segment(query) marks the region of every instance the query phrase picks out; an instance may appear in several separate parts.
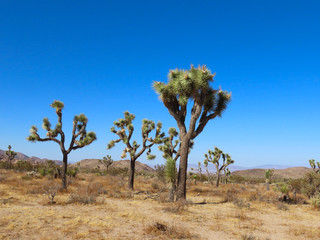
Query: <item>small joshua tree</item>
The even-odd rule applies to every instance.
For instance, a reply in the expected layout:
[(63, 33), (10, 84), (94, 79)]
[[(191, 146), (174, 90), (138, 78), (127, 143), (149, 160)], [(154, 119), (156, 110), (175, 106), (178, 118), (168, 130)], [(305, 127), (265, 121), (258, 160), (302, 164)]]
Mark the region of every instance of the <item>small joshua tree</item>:
[(271, 183), (271, 180), (274, 174), (274, 169), (268, 169), (268, 171), (267, 169), (265, 173), (266, 181), (266, 182)]
[(271, 183), (271, 180), (274, 174), (274, 169), (268, 169), (268, 171), (267, 169), (265, 173), (266, 181), (266, 189), (268, 192), (269, 188), (269, 184)]
[[(205, 154), (205, 161), (210, 162), (214, 164), (216, 168), (216, 174), (217, 176), (216, 185), (218, 188), (219, 184), (221, 175), (221, 171), (224, 171), (229, 165), (234, 163), (234, 160), (232, 160), (230, 155), (225, 153), (223, 153), (223, 151), (216, 147), (215, 146), (215, 151), (209, 150), (208, 149), (208, 154)], [(220, 165), (220, 161), (221, 157), (223, 161), (221, 167)]]
[(169, 192), (169, 200), (170, 202), (174, 201), (175, 192), (176, 186), (176, 179), (177, 175), (176, 162), (173, 158), (169, 157), (168, 157), (166, 161), (165, 170), (165, 174), (166, 180), (170, 183)]
[(113, 163), (113, 161), (110, 155), (107, 155), (107, 157), (103, 157), (103, 159), (98, 161), (103, 164), (106, 168), (106, 171), (108, 171), (108, 169)]
[[(171, 162), (172, 158), (175, 162), (174, 166), (176, 167), (176, 163), (180, 156), (180, 149), (175, 149), (179, 146), (180, 148), (180, 140), (174, 138), (178, 137), (178, 133), (175, 128), (171, 127), (168, 132), (169, 134), (168, 136), (163, 138), (162, 143), (163, 144), (159, 145), (158, 149), (163, 152), (163, 158), (166, 159), (166, 167), (173, 167), (172, 160)], [(177, 186), (177, 179), (174, 180), (171, 177), (169, 181), (170, 185), (169, 190), (169, 201), (173, 201)], [(192, 149), (194, 142), (190, 141), (189, 151)], [(175, 176), (177, 178), (177, 172), (176, 170), (176, 174), (171, 176)], [(171, 173), (174, 170), (170, 170)], [(169, 163), (167, 162), (170, 161)]]
[[(130, 155), (130, 171), (129, 175), (128, 188), (133, 191), (134, 186), (134, 182), (135, 164), (136, 160), (147, 150), (147, 159), (151, 160), (155, 158), (155, 155), (151, 155), (151, 147), (155, 144), (160, 144), (164, 135), (161, 131), (162, 125), (159, 121), (155, 127), (154, 121), (145, 119), (142, 122), (142, 145), (138, 144), (137, 141), (130, 142), (133, 134), (134, 128), (132, 122), (135, 118), (135, 116), (127, 111), (124, 114), (124, 118), (114, 122), (115, 127), (111, 128), (111, 132), (115, 133), (119, 138), (116, 140), (111, 140), (108, 145), (106, 149), (110, 149), (115, 146), (115, 143), (122, 141), (126, 146), (122, 153), (121, 158), (126, 158), (128, 152)], [(156, 127), (155, 138), (149, 137), (150, 132), (155, 129)], [(116, 126), (118, 129), (116, 131)], [(138, 151), (139, 147), (141, 149)]]
[(26, 139), (32, 142), (40, 141), (38, 142), (52, 141), (57, 143), (60, 147), (63, 157), (62, 182), (62, 189), (66, 189), (67, 185), (66, 176), (67, 178), (68, 155), (72, 150), (79, 149), (91, 144), (92, 142), (96, 140), (96, 134), (93, 132), (87, 132), (86, 128), (88, 120), (86, 116), (82, 114), (75, 116), (73, 120), (73, 127), (72, 132), (71, 141), (68, 148), (65, 147), (65, 134), (62, 128), (62, 110), (64, 106), (63, 102), (55, 100), (50, 106), (55, 109), (58, 117), (58, 122), (53, 130), (51, 127), (51, 124), (48, 119), (49, 118), (44, 118), (42, 128), (47, 131), (46, 138), (41, 138), (38, 133), (38, 129), (36, 126), (32, 126), (30, 130), (30, 135)]
[(204, 165), (207, 175), (208, 181), (211, 183), (209, 184), (213, 184), (210, 173), (209, 174), (208, 165), (208, 161), (206, 158), (204, 161)]
[(225, 181), (226, 185), (228, 182), (228, 178), (231, 174), (230, 170), (227, 168), (224, 169)]
[[(209, 121), (221, 116), (231, 99), (231, 94), (225, 91), (213, 89), (210, 85), (213, 80), (214, 75), (206, 66), (195, 68), (191, 64), (191, 69), (187, 70), (170, 70), (167, 83), (159, 82), (154, 82), (153, 86), (156, 92), (160, 95), (160, 99), (168, 110), (171, 116), (176, 120), (179, 130), (180, 143), (179, 150), (180, 159), (178, 177), (177, 200), (186, 200), (186, 186), (188, 162), (188, 157), (190, 146), (190, 141), (195, 139), (203, 130)], [(193, 105), (191, 109), (190, 120), (189, 124), (186, 123), (186, 117), (188, 109), (187, 104), (193, 101)]]
[(314, 161), (316, 160), (312, 159), (308, 161), (310, 162), (309, 163), (312, 169), (315, 173), (319, 173), (320, 175), (320, 162), (316, 162)]
[(8, 169), (12, 169), (12, 161), (16, 156), (18, 154), (10, 149), (12, 148), (11, 145), (8, 146), (8, 151), (5, 152), (5, 153), (7, 157), (7, 161), (8, 159), (7, 164), (7, 169), (10, 168)]
[(196, 184), (197, 176), (199, 175), (200, 181), (201, 183), (202, 179), (202, 171), (201, 164), (202, 163), (198, 162), (198, 168), (197, 169), (193, 168), (191, 168), (191, 170), (196, 171), (198, 174), (193, 175), (196, 176), (195, 178), (194, 176), (194, 183)]

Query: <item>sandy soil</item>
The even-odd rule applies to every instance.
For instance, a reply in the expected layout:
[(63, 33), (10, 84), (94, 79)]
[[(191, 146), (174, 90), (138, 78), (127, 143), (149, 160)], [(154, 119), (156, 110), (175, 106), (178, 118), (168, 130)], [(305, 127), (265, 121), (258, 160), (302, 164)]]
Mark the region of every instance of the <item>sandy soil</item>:
[[(211, 186), (193, 186), (194, 190), (189, 190), (188, 199), (188, 204), (176, 203), (167, 203), (144, 197), (149, 196), (143, 193), (134, 194), (132, 198), (110, 196), (106, 194), (100, 194), (94, 204), (69, 203), (72, 190), (64, 193), (59, 193), (55, 199), (56, 204), (48, 204), (48, 199), (45, 194), (35, 191), (37, 185), (46, 183), (41, 180), (18, 181), (18, 185), (8, 178), (3, 177), (0, 181), (0, 239), (293, 239), (320, 239), (320, 211), (315, 210), (309, 205), (284, 205), (262, 202), (256, 200), (237, 205), (232, 202), (222, 202), (223, 198), (214, 194), (215, 192), (204, 192), (205, 188), (215, 188)], [(22, 191), (29, 187), (34, 191)]]

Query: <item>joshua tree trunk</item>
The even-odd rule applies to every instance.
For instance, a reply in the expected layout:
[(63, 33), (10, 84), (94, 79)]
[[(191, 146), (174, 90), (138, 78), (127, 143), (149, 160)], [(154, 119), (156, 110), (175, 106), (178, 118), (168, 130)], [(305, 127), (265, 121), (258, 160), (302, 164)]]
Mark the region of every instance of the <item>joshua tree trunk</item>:
[(220, 179), (220, 174), (217, 174), (217, 176), (216, 187), (219, 187)]
[(171, 182), (169, 188), (169, 202), (173, 202), (174, 200), (175, 185), (175, 182)]
[(134, 182), (135, 166), (135, 160), (131, 160), (130, 163), (130, 170), (129, 175), (128, 188), (131, 190), (135, 189), (134, 188)]
[(62, 177), (62, 189), (67, 189), (67, 161), (68, 157), (67, 153), (63, 153), (63, 162)]
[(188, 156), (190, 139), (188, 139), (185, 137), (181, 139), (180, 156), (180, 160), (178, 176), (177, 196), (177, 200), (186, 199), (186, 184), (187, 176)]

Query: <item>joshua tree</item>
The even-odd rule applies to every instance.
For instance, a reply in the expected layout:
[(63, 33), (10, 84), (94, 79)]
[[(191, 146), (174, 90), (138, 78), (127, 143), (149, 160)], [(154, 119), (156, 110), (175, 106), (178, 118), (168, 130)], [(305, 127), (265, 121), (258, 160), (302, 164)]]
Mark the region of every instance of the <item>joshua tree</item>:
[(169, 192), (169, 200), (170, 202), (174, 201), (175, 192), (176, 184), (177, 169), (176, 168), (176, 162), (173, 158), (169, 157), (166, 160), (165, 170), (165, 174), (166, 180), (170, 183)]
[(266, 189), (269, 190), (269, 185), (271, 182), (271, 178), (273, 177), (274, 173), (274, 169), (268, 169), (268, 171), (267, 169), (265, 173), (266, 183)]
[(7, 165), (7, 170), (8, 168), (11, 169), (12, 167), (12, 161), (15, 157), (17, 154), (16, 152), (12, 151), (11, 150), (11, 145), (8, 146), (8, 151), (5, 152), (6, 155), (8, 160)]
[[(169, 72), (167, 84), (162, 82), (154, 82), (153, 85), (155, 91), (159, 94), (162, 101), (165, 106), (176, 121), (179, 129), (180, 145), (179, 150), (180, 160), (178, 176), (178, 181), (177, 200), (182, 199), (186, 199), (186, 187), (188, 160), (188, 156), (190, 145), (190, 141), (194, 139), (202, 132), (208, 121), (222, 115), (223, 111), (227, 108), (227, 105), (231, 98), (231, 94), (221, 90), (218, 91), (213, 89), (210, 85), (214, 76), (206, 66), (195, 68), (191, 65), (191, 70), (174, 70)], [(187, 105), (190, 100), (194, 102), (191, 111), (190, 123), (188, 130), (186, 125)]]
[(209, 174), (208, 165), (208, 161), (206, 158), (204, 161), (204, 165), (207, 175), (208, 181), (211, 183), (209, 184), (213, 184), (210, 173)]
[[(156, 127), (152, 120), (143, 119), (142, 124), (142, 146), (135, 141), (131, 142), (132, 134), (133, 136), (134, 128), (132, 122), (135, 118), (135, 116), (127, 111), (124, 114), (124, 118), (114, 122), (114, 125), (119, 129), (117, 130), (113, 126), (110, 131), (114, 133), (119, 137), (117, 140), (111, 140), (108, 145), (106, 149), (110, 149), (115, 146), (115, 143), (122, 141), (126, 146), (122, 153), (121, 158), (126, 158), (128, 152), (130, 155), (130, 172), (128, 184), (128, 188), (133, 191), (134, 186), (134, 182), (135, 164), (136, 160), (147, 150), (147, 159), (151, 160), (155, 158), (155, 155), (151, 155), (151, 147), (155, 144), (160, 144), (164, 135), (161, 131), (162, 126), (161, 122), (158, 122)], [(149, 137), (150, 132), (155, 129), (156, 128), (155, 137)], [(138, 151), (140, 147), (142, 148)]]
[(113, 161), (110, 155), (107, 155), (107, 157), (103, 157), (103, 159), (98, 161), (103, 164), (106, 168), (107, 170), (105, 171), (108, 171), (108, 169), (113, 163)]
[[(308, 161), (310, 162), (309, 163), (312, 169), (315, 173), (319, 173), (320, 175), (320, 162), (316, 162), (314, 161), (316, 160), (312, 159)], [(318, 166), (318, 170), (317, 168)]]
[[(191, 170), (196, 171), (198, 173), (200, 180), (201, 182), (202, 180), (202, 171), (201, 164), (202, 163), (198, 162), (198, 168), (197, 169), (193, 168), (191, 168)], [(195, 185), (196, 183), (196, 178), (194, 179), (195, 181)], [(196, 177), (197, 175), (198, 174), (195, 175)]]
[[(216, 147), (215, 146), (215, 151), (209, 150), (208, 149), (208, 154), (205, 154), (205, 161), (213, 163), (216, 167), (216, 176), (217, 174), (216, 186), (218, 187), (219, 185), (221, 173), (221, 171), (224, 171), (229, 165), (234, 163), (234, 160), (232, 160), (230, 155), (225, 153), (223, 153), (223, 151)], [(221, 167), (219, 160), (220, 162), (221, 156), (223, 161)]]
[(230, 170), (227, 168), (224, 169), (225, 181), (226, 185), (228, 182), (228, 178), (231, 174)]
[(73, 120), (73, 127), (72, 132), (71, 141), (68, 148), (65, 147), (65, 134), (62, 129), (62, 110), (64, 106), (63, 102), (55, 100), (50, 106), (55, 109), (58, 117), (58, 122), (53, 130), (51, 127), (51, 124), (48, 119), (49, 118), (44, 118), (42, 127), (47, 131), (46, 138), (41, 138), (38, 133), (38, 129), (36, 126), (32, 126), (30, 130), (30, 136), (26, 139), (32, 142), (40, 141), (38, 142), (52, 141), (56, 142), (60, 147), (63, 157), (62, 182), (62, 188), (65, 189), (67, 188), (67, 180), (66, 182), (68, 159), (68, 154), (73, 150), (79, 149), (84, 147), (90, 144), (96, 140), (96, 134), (93, 132), (87, 132), (86, 128), (88, 120), (86, 116), (82, 114), (75, 116)]
[(267, 182), (271, 183), (271, 178), (273, 177), (274, 173), (274, 169), (270, 169), (266, 170), (265, 174), (266, 180)]

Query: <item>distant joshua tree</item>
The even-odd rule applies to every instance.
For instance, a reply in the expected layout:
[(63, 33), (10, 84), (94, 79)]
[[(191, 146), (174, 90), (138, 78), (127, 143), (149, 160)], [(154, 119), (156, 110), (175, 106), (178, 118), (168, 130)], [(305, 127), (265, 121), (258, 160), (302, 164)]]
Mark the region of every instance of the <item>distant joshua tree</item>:
[[(214, 75), (206, 66), (195, 68), (191, 64), (191, 69), (187, 70), (170, 70), (167, 83), (159, 82), (154, 82), (153, 86), (156, 92), (160, 95), (160, 99), (168, 110), (171, 116), (176, 120), (179, 130), (180, 145), (179, 150), (180, 159), (178, 177), (177, 200), (186, 200), (186, 186), (188, 162), (188, 157), (190, 146), (190, 141), (195, 139), (203, 130), (209, 121), (219, 116), (221, 117), (231, 99), (231, 94), (225, 91), (213, 89), (210, 85), (213, 80)], [(190, 120), (189, 124), (186, 124), (186, 117), (188, 109), (187, 104), (193, 102), (190, 115)]]
[[(130, 155), (130, 172), (128, 184), (128, 188), (133, 191), (134, 187), (134, 182), (135, 164), (137, 159), (147, 150), (147, 159), (151, 160), (155, 158), (155, 155), (151, 155), (151, 148), (154, 144), (158, 144), (162, 143), (162, 139), (164, 135), (161, 131), (162, 125), (159, 121), (155, 127), (154, 121), (145, 119), (142, 122), (142, 146), (135, 141), (131, 142), (132, 134), (133, 136), (134, 128), (132, 122), (135, 118), (135, 116), (127, 111), (124, 114), (124, 118), (114, 122), (115, 127), (114, 127), (111, 128), (111, 132), (115, 133), (119, 138), (115, 140), (111, 140), (108, 145), (106, 149), (110, 149), (115, 146), (115, 143), (122, 141), (126, 146), (122, 153), (121, 158), (126, 158), (128, 152)], [(150, 132), (156, 128), (156, 130), (154, 138), (149, 137)], [(117, 131), (115, 126), (119, 129)], [(138, 151), (139, 147), (141, 149)]]
[(30, 130), (30, 134), (27, 138), (28, 141), (34, 142), (39, 141), (39, 142), (52, 141), (56, 142), (60, 147), (63, 157), (62, 183), (62, 189), (67, 189), (67, 181), (66, 181), (68, 161), (68, 154), (73, 150), (79, 149), (91, 144), (92, 142), (96, 140), (96, 134), (93, 132), (87, 132), (86, 129), (88, 118), (83, 114), (78, 115), (74, 117), (73, 121), (73, 125), (71, 141), (68, 148), (65, 147), (65, 134), (62, 129), (62, 110), (64, 106), (63, 102), (56, 100), (49, 106), (55, 109), (58, 117), (58, 122), (53, 130), (51, 127), (51, 124), (48, 119), (49, 118), (44, 118), (42, 128), (47, 131), (46, 138), (41, 138), (38, 133), (38, 129), (36, 126), (32, 126)]
[(271, 180), (274, 174), (274, 169), (268, 169), (268, 171), (267, 169), (265, 173), (266, 183), (266, 189), (268, 192), (269, 188), (269, 184), (271, 183)]
[(10, 168), (8, 169), (12, 169), (12, 160), (16, 157), (17, 153), (11, 150), (12, 146), (11, 148), (11, 144), (10, 146), (9, 144), (8, 149), (5, 153), (7, 157), (8, 161), (7, 162), (7, 169)]
[(312, 159), (308, 161), (310, 162), (309, 163), (312, 169), (315, 173), (319, 173), (320, 175), (320, 162), (316, 162), (314, 161), (316, 160)]
[(268, 169), (268, 171), (267, 169), (265, 173), (266, 181), (267, 183), (271, 183), (271, 180), (274, 175), (274, 169)]
[(103, 159), (98, 161), (103, 164), (106, 168), (106, 171), (108, 171), (108, 169), (113, 163), (113, 161), (110, 155), (107, 155), (107, 157), (103, 157)]
[[(219, 185), (221, 174), (221, 172), (225, 170), (229, 165), (234, 163), (234, 160), (232, 160), (230, 155), (225, 153), (223, 153), (223, 151), (216, 147), (215, 146), (215, 151), (209, 150), (208, 149), (208, 154), (205, 154), (205, 162), (209, 162), (213, 163), (216, 167), (216, 174), (217, 176), (216, 183), (217, 188)], [(219, 160), (220, 162), (221, 156), (223, 161), (221, 167)]]

